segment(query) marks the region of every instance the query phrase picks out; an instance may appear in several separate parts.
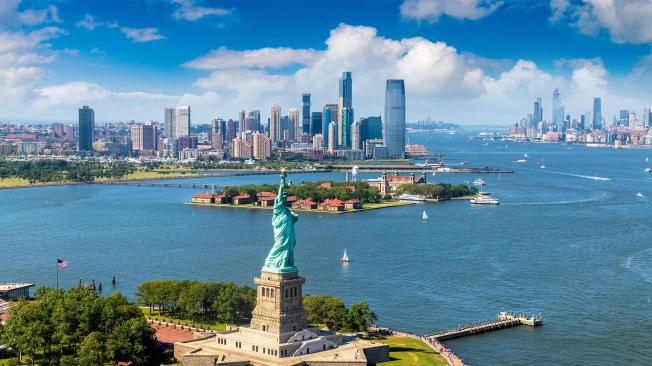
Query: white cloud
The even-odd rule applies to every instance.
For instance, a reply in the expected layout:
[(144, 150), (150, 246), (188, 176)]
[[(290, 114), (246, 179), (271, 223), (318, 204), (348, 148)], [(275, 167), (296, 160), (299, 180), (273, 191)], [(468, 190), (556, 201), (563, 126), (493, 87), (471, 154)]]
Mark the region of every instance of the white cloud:
[(207, 54), (184, 64), (187, 67), (199, 69), (221, 69), (245, 67), (267, 68), (270, 67), (275, 68), (298, 64), (306, 65), (311, 63), (317, 55), (317, 51), (310, 49), (295, 49), (283, 47), (277, 48), (265, 48), (254, 50), (235, 51), (221, 47), (211, 51)]
[(210, 7), (205, 7), (197, 5), (195, 0), (170, 0), (179, 7), (172, 14), (173, 18), (177, 19), (181, 19), (189, 21), (195, 21), (207, 16), (223, 16), (229, 14), (230, 10), (222, 8)]
[(104, 22), (95, 20), (94, 15), (86, 14), (83, 19), (75, 23), (77, 27), (83, 28), (89, 31), (92, 31), (99, 27), (106, 27), (112, 29), (118, 29), (129, 39), (136, 43), (141, 43), (165, 39), (165, 36), (158, 33), (160, 31), (156, 28), (150, 27), (143, 28), (123, 27), (116, 21), (110, 21)]
[(41, 9), (32, 9), (18, 10), (21, 4), (21, 0), (2, 0), (0, 3), (0, 25), (11, 26), (24, 25), (31, 26), (40, 25), (46, 23), (60, 23), (61, 20), (58, 14), (58, 7), (51, 5)]
[(404, 0), (400, 8), (401, 16), (404, 18), (413, 19), (419, 21), (437, 22), (442, 15), (447, 15), (454, 18), (475, 20), (481, 18), (490, 14), (503, 4), (502, 0)]
[(132, 42), (139, 43), (148, 42), (152, 41), (166, 39), (163, 35), (159, 34), (157, 28), (137, 28), (121, 27), (120, 29)]
[(558, 20), (565, 16), (572, 25), (576, 27), (583, 33), (589, 35), (596, 35), (605, 30), (614, 42), (621, 43), (648, 43), (652, 41), (652, 2), (648, 0), (583, 0), (582, 4), (563, 0), (552, 0), (550, 4), (553, 14), (552, 20)]

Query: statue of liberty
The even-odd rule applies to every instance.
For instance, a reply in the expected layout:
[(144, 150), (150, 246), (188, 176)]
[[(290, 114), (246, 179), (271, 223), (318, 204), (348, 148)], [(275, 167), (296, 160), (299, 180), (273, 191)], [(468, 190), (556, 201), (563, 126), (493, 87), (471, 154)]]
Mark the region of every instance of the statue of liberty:
[(294, 224), (298, 218), (297, 214), (289, 210), (286, 204), (287, 194), (285, 191), (285, 184), (286, 172), (282, 170), (278, 192), (274, 204), (272, 223), (274, 230), (274, 236), (275, 242), (266, 259), (262, 270), (267, 272), (280, 273), (298, 272), (298, 268), (294, 264), (294, 250), (296, 243), (294, 228)]

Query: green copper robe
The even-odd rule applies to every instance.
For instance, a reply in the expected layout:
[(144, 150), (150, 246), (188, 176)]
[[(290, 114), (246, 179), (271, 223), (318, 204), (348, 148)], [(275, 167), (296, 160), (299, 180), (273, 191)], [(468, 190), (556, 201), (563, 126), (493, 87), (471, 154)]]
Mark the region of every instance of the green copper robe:
[(274, 236), (275, 242), (266, 259), (262, 270), (275, 273), (282, 273), (297, 272), (298, 268), (294, 264), (294, 248), (296, 244), (294, 229), (294, 224), (298, 218), (297, 214), (289, 210), (286, 204), (287, 194), (284, 189), (285, 185), (285, 173), (282, 173), (277, 196), (275, 200), (273, 212), (272, 222), (274, 230)]

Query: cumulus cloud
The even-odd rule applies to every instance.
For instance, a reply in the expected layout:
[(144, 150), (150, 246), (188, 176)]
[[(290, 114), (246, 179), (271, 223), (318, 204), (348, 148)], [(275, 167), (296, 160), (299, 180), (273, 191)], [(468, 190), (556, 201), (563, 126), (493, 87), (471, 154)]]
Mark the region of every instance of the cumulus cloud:
[(180, 19), (190, 21), (195, 21), (207, 16), (223, 16), (232, 12), (228, 9), (215, 7), (205, 7), (197, 5), (197, 1), (193, 0), (171, 0), (171, 2), (178, 6), (171, 16), (176, 19)]
[(648, 43), (652, 41), (652, 4), (649, 0), (585, 0), (581, 3), (571, 2), (567, 0), (551, 0), (550, 5), (553, 13), (552, 20), (558, 20), (564, 17), (581, 32), (588, 35), (596, 35), (603, 31), (607, 32), (613, 41), (619, 43)]
[(96, 20), (94, 16), (87, 14), (81, 20), (75, 23), (77, 27), (83, 28), (89, 31), (92, 31), (99, 27), (105, 27), (113, 29), (118, 29), (129, 39), (136, 43), (141, 43), (165, 39), (166, 37), (160, 34), (158, 29), (152, 27), (140, 28), (126, 27), (122, 26), (116, 21), (109, 21), (105, 22)]
[(499, 0), (404, 0), (400, 7), (401, 17), (421, 21), (437, 22), (442, 15), (444, 15), (460, 19), (468, 19), (475, 20), (481, 18), (490, 14), (504, 3)]
[(254, 50), (247, 50), (241, 51), (231, 50), (223, 47), (211, 51), (207, 54), (184, 64), (185, 67), (200, 69), (222, 69), (242, 67), (273, 68), (283, 67), (295, 64), (301, 64), (306, 65), (311, 63), (317, 55), (317, 51), (310, 49), (294, 49), (285, 47), (275, 48), (265, 48)]
[(163, 35), (159, 34), (157, 28), (137, 28), (121, 27), (120, 29), (122, 33), (126, 35), (132, 42), (139, 43), (148, 42), (152, 41), (166, 39)]
[(18, 10), (21, 4), (21, 0), (4, 0), (0, 2), (0, 24), (13, 26), (20, 25), (34, 26), (46, 23), (60, 23), (61, 20), (58, 14), (58, 8), (54, 4), (41, 9), (32, 9)]

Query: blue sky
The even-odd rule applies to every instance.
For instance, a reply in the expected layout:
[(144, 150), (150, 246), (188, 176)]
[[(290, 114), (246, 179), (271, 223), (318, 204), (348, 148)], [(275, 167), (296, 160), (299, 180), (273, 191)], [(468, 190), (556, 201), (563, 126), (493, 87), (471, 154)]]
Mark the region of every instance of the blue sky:
[(337, 78), (342, 71), (353, 71), (354, 107), (357, 117), (382, 113), (384, 79), (405, 78), (409, 120), (429, 118), (469, 124), (512, 124), (528, 114), (535, 96), (544, 97), (545, 118), (549, 118), (552, 89), (559, 88), (568, 113), (575, 116), (590, 109), (592, 96), (602, 96), (607, 119), (619, 109), (632, 109), (639, 113), (650, 104), (649, 92), (652, 31), (652, 3), (647, 0), (502, 0), (303, 0), (274, 1), (264, 0), (145, 0), (83, 1), (3, 0), (0, 4), (0, 96), (4, 101), (0, 120), (76, 120), (76, 108), (83, 103), (94, 107), (98, 121), (132, 120), (161, 120), (163, 106), (191, 104), (194, 123), (205, 122), (214, 117), (233, 118), (240, 109), (260, 109), (265, 117), (274, 102), (286, 110), (300, 105), (301, 92), (312, 92), (314, 107), (337, 101)]

